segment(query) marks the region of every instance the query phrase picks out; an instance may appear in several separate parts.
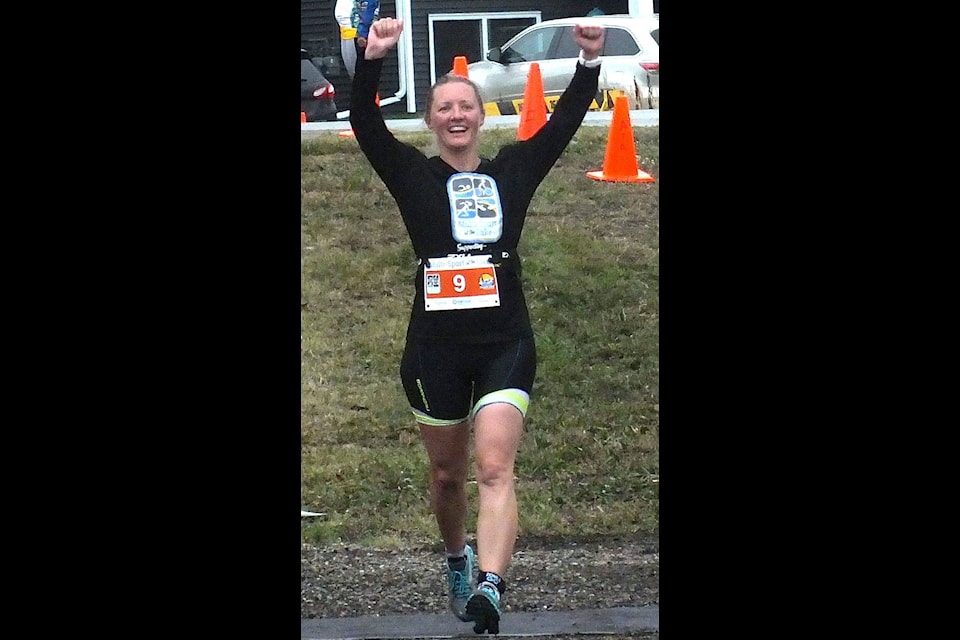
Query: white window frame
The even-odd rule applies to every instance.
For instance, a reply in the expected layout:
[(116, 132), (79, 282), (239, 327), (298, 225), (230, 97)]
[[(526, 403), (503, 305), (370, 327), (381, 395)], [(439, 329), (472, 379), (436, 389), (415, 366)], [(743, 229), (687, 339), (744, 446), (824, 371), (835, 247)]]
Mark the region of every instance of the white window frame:
[(437, 76), (435, 64), (435, 45), (434, 22), (441, 22), (467, 20), (480, 21), (481, 25), (481, 51), (485, 53), (492, 46), (489, 42), (489, 33), (488, 20), (493, 19), (503, 19), (534, 18), (534, 25), (542, 22), (541, 11), (515, 11), (511, 12), (450, 13), (428, 14), (428, 34), (430, 69), (430, 87), (436, 82)]

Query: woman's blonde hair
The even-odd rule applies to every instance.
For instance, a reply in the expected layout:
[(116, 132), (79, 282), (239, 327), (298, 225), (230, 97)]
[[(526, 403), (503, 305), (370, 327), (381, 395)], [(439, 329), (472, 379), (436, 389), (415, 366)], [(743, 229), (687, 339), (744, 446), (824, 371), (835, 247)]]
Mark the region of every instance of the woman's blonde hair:
[(479, 88), (475, 83), (468, 78), (463, 76), (448, 73), (440, 77), (431, 88), (427, 94), (426, 109), (427, 119), (431, 111), (434, 100), (436, 89), (440, 86), (454, 82), (460, 82), (469, 85), (474, 91), (478, 106), (482, 109), (483, 103)]

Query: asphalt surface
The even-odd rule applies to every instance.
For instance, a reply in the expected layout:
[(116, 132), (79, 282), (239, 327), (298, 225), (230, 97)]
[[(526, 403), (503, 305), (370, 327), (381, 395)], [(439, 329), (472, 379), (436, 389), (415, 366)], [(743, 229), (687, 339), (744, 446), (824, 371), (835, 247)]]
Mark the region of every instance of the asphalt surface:
[[(572, 611), (526, 612), (506, 612), (501, 619), (499, 637), (531, 637), (561, 635), (601, 635), (659, 631), (659, 606), (653, 605), (642, 607), (626, 607)], [(348, 618), (301, 619), (301, 640), (346, 640), (464, 638), (493, 637), (488, 634), (474, 634), (472, 623), (459, 621), (451, 613), (352, 617)]]
[[(349, 122), (345, 119), (332, 122), (301, 123), (301, 140), (309, 139), (330, 131), (347, 131), (351, 129)], [(659, 126), (659, 108), (649, 110), (634, 110), (629, 112), (631, 126)], [(421, 118), (387, 119), (388, 128), (392, 131), (429, 131)], [(486, 116), (483, 128), (519, 127), (520, 115), (509, 115), (505, 116)], [(593, 126), (610, 126), (613, 114), (612, 110), (607, 111), (587, 112), (582, 125)]]

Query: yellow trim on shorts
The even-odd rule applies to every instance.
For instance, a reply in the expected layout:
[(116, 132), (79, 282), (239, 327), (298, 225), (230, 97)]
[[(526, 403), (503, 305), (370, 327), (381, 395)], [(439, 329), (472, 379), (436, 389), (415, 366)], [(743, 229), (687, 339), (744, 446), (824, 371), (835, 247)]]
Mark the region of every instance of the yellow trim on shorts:
[(513, 389), (504, 389), (489, 393), (478, 400), (471, 413), (470, 417), (474, 418), (479, 410), (488, 405), (498, 403), (507, 403), (517, 408), (525, 418), (529, 405), (529, 394), (522, 389)]
[(440, 419), (434, 418), (416, 409), (411, 407), (411, 410), (417, 422), (430, 426), (450, 426), (460, 424), (466, 421), (468, 417), (460, 418), (462, 419)]

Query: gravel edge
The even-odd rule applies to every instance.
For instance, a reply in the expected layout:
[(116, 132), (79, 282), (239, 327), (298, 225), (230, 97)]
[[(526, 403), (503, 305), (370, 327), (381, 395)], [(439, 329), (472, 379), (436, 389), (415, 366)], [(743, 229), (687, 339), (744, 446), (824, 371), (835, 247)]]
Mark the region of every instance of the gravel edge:
[[(590, 540), (522, 540), (518, 542), (510, 569), (505, 577), (509, 589), (504, 596), (504, 612), (516, 611), (533, 612), (659, 605), (659, 538), (655, 535), (642, 535), (634, 538), (597, 538)], [(383, 549), (346, 544), (317, 545), (301, 544), (301, 618), (345, 617), (415, 613), (438, 613), (447, 611), (442, 548)], [(657, 634), (640, 634), (629, 638), (654, 638)]]

